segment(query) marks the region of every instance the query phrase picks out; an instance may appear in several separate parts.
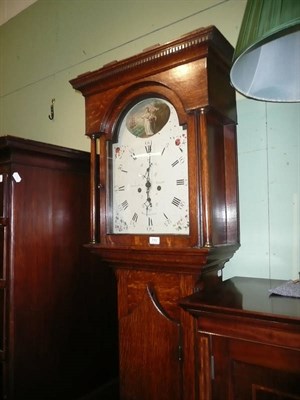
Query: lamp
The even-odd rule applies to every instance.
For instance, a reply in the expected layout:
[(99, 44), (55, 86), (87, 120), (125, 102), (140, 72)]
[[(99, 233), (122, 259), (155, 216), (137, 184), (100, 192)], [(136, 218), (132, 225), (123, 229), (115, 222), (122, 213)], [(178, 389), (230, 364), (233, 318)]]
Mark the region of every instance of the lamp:
[(233, 64), (230, 74), (232, 84), (237, 91), (248, 97), (259, 100), (279, 102), (300, 102), (300, 0), (248, 0), (245, 11), (233, 59)]

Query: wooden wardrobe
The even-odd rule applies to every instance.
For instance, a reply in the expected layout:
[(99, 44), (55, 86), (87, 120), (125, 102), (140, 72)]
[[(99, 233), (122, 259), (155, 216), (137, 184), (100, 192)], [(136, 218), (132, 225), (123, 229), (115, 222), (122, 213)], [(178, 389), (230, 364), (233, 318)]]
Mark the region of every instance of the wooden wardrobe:
[(0, 356), (1, 378), (0, 399), (16, 400), (78, 399), (117, 376), (117, 339), (115, 289), (114, 277), (110, 269), (95, 267), (94, 257), (83, 248), (89, 237), (89, 153), (9, 136), (0, 137), (0, 232), (1, 236), (0, 307)]

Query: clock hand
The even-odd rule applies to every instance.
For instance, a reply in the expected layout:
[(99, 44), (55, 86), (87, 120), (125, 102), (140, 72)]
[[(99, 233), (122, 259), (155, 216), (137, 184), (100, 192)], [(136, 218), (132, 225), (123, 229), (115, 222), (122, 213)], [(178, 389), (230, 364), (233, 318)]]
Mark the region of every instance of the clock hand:
[(146, 208), (146, 215), (148, 215), (149, 208), (153, 207), (152, 206), (152, 204), (150, 196), (151, 183), (150, 178), (150, 170), (152, 165), (151, 161), (151, 157), (149, 155), (148, 160), (148, 167), (144, 176), (146, 179), (146, 184), (145, 182), (146, 190), (146, 197), (147, 195), (146, 201), (144, 204)]
[(145, 177), (147, 181), (149, 180), (150, 182), (150, 170), (152, 165), (151, 161), (151, 157), (149, 155), (148, 160), (148, 167), (147, 167), (145, 175), (143, 175), (144, 179)]
[(148, 215), (149, 208), (152, 207), (152, 201), (151, 203), (150, 193), (151, 183), (148, 179), (145, 185), (146, 187), (146, 192), (147, 198), (145, 203), (144, 203), (146, 207), (146, 215)]

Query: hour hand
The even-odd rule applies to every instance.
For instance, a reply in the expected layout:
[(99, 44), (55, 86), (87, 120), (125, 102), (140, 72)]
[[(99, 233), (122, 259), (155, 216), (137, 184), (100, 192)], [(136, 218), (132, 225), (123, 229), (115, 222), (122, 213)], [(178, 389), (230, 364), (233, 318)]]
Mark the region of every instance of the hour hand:
[(146, 215), (148, 215), (149, 209), (150, 208), (152, 208), (152, 204), (151, 199), (150, 197), (147, 197), (147, 199), (145, 203), (144, 204), (146, 208)]

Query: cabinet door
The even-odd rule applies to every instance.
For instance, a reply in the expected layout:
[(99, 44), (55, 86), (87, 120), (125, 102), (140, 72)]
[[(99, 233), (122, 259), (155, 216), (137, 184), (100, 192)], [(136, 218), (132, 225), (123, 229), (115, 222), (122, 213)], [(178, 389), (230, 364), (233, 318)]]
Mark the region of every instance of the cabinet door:
[(8, 194), (8, 178), (7, 180), (8, 175), (5, 171), (1, 171), (0, 174), (0, 280), (5, 278), (4, 273), (5, 275), (5, 248), (7, 229), (8, 220), (7, 216), (8, 210), (7, 204)]
[(213, 337), (211, 350), (214, 358), (214, 371), (216, 383), (213, 399), (252, 400), (300, 400), (300, 351), (281, 347), (251, 342), (243, 340)]
[(8, 219), (8, 192), (9, 188), (8, 183), (8, 173), (2, 166), (0, 173), (0, 398), (6, 398), (6, 383), (4, 363), (5, 363), (5, 355), (7, 340), (5, 319), (6, 317), (6, 288), (7, 284), (6, 280), (7, 276), (7, 262), (6, 258), (7, 252), (7, 241)]
[(121, 399), (126, 400), (182, 400), (182, 361), (181, 356), (182, 328), (178, 317), (175, 302), (179, 285), (174, 280), (174, 276), (166, 274), (158, 274), (136, 271), (130, 272), (125, 270), (118, 270), (119, 298), (120, 371), (121, 393)]
[(6, 211), (7, 187), (7, 174), (5, 171), (1, 171), (0, 174), (0, 218), (2, 218), (6, 217)]
[(237, 341), (230, 341), (231, 376), (231, 380), (233, 388), (234, 398), (238, 399), (265, 400), (291, 400), (300, 399), (300, 351), (267, 345)]

